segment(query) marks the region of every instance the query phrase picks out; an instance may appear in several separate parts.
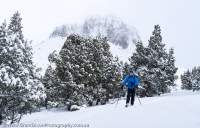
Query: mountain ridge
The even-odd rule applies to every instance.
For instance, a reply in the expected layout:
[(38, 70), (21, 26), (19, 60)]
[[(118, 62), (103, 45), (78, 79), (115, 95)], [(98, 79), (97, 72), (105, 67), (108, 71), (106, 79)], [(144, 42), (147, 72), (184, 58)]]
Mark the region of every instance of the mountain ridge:
[(129, 46), (130, 42), (136, 43), (136, 42), (140, 40), (140, 38), (135, 28), (127, 24), (120, 19), (120, 18), (112, 16), (103, 16), (105, 17), (99, 16), (91, 16), (93, 17), (89, 17), (81, 24), (69, 24), (58, 26), (56, 27), (49, 37), (51, 38), (60, 37), (66, 37), (71, 34), (78, 34), (85, 37), (97, 37), (95, 36), (107, 37), (110, 42), (116, 45), (118, 45), (124, 49), (125, 49)]
[(50, 36), (41, 42), (33, 46), (34, 54), (34, 55), (33, 59), (37, 66), (42, 68), (42, 72), (44, 73), (49, 64), (48, 59), (49, 54), (56, 50), (58, 53), (62, 47), (63, 46), (66, 39), (70, 34), (79, 34), (79, 35), (87, 38), (90, 37), (94, 37), (99, 36), (108, 38), (108, 42), (110, 46), (110, 51), (113, 55), (114, 57), (118, 57), (120, 61), (124, 61), (122, 62), (128, 61), (128, 59), (132, 54), (135, 50), (135, 43), (140, 40), (139, 36), (137, 33), (136, 29), (130, 27), (118, 18), (114, 17), (89, 17), (89, 18), (85, 20), (84, 24), (80, 25), (75, 24), (63, 25), (56, 27), (54, 31), (50, 34)]

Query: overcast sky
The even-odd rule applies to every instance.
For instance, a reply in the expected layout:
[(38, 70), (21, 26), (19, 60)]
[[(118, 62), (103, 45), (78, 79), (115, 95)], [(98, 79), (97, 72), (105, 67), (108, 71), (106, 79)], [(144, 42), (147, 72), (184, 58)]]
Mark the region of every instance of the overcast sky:
[(180, 69), (180, 71), (189, 68), (200, 65), (200, 61), (199, 57), (200, 53), (200, 9), (200, 0), (0, 0), (1, 4), (0, 11), (0, 22), (3, 22), (4, 19), (9, 20), (13, 13), (18, 10), (21, 14), (23, 21), (24, 33), (27, 38), (36, 42), (44, 39), (48, 37), (49, 33), (57, 26), (68, 23), (78, 23), (83, 21), (86, 17), (94, 15), (113, 15), (119, 17), (124, 21), (129, 24), (133, 26), (138, 30), (142, 40), (145, 42), (147, 42), (155, 24), (160, 24), (162, 30), (163, 40), (167, 47), (173, 47), (175, 50), (176, 64)]

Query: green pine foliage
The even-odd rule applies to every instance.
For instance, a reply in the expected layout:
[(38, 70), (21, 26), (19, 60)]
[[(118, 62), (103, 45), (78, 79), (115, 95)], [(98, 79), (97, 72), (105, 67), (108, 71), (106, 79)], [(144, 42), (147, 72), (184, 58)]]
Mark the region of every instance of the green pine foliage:
[(145, 47), (142, 42), (137, 42), (136, 45), (136, 50), (133, 54), (129, 60), (130, 62), (130, 68), (138, 72), (140, 76), (142, 81), (141, 85), (143, 88), (139, 91), (141, 96), (148, 96), (159, 95), (170, 91), (170, 86), (175, 86), (176, 75), (177, 69), (175, 66), (174, 50), (170, 49), (169, 53), (167, 52), (165, 48), (165, 44), (163, 43), (162, 42), (161, 30), (159, 25), (155, 25), (155, 26), (149, 41), (148, 46)]
[(182, 83), (181, 88), (187, 90), (194, 90), (192, 91), (200, 90), (200, 67), (195, 67), (191, 70), (193, 71), (188, 70), (181, 75), (181, 81)]
[(5, 21), (0, 27), (0, 99), (0, 107), (1, 111), (0, 112), (1, 120), (8, 121), (11, 123), (18, 122), (21, 118), (21, 116), (27, 113), (32, 111), (37, 105), (38, 101), (44, 96), (43, 87), (42, 83), (40, 81), (40, 76), (37, 70), (32, 61), (32, 49), (29, 42), (25, 40), (22, 31), (21, 19), (19, 12), (16, 12), (11, 18), (9, 25), (7, 26)]
[(50, 54), (49, 58), (50, 64), (49, 68), (48, 68), (44, 77), (43, 82), (45, 86), (47, 91), (48, 103), (52, 103), (56, 105), (66, 104), (70, 106), (75, 104), (76, 105), (81, 105), (86, 104), (90, 105), (102, 103), (103, 104), (107, 102), (109, 98), (114, 97), (119, 88), (119, 84), (121, 79), (121, 72), (122, 72), (120, 67), (121, 63), (118, 62), (118, 59), (114, 59), (111, 54), (109, 50), (109, 45), (106, 39), (98, 37), (94, 39), (95, 38), (84, 38), (78, 35), (73, 34), (68, 36), (66, 41), (58, 54), (54, 53)]

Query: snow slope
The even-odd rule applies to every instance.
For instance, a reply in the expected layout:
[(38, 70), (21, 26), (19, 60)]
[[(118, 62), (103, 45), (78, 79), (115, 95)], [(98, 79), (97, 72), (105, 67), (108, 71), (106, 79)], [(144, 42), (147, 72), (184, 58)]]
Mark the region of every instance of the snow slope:
[(34, 113), (30, 115), (24, 116), (21, 121), (21, 123), (28, 124), (32, 123), (43, 124), (47, 123), (48, 124), (71, 124), (80, 123), (89, 124), (90, 128), (200, 128), (200, 101), (199, 103), (200, 96), (200, 92), (179, 91), (157, 97), (147, 98), (141, 98), (142, 106), (139, 103), (137, 98), (135, 102), (135, 106), (124, 108), (125, 100), (121, 99), (117, 104), (109, 104), (101, 106), (92, 107), (86, 108), (82, 108), (81, 110), (73, 112), (69, 112), (52, 110), (44, 110), (41, 112)]
[(37, 44), (33, 45), (33, 60), (37, 67), (43, 68), (42, 69), (42, 73), (43, 75), (48, 66), (49, 62), (48, 63), (48, 58), (49, 54), (56, 50), (58, 53), (64, 44), (65, 40), (65, 39), (60, 37), (56, 37), (58, 38), (47, 39)]

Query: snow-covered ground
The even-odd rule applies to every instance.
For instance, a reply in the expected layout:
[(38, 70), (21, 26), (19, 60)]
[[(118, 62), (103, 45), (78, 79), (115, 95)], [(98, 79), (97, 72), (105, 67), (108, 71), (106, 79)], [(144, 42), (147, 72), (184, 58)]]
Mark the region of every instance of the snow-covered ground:
[(140, 106), (137, 97), (135, 101), (135, 105), (127, 108), (124, 107), (125, 102), (124, 98), (117, 103), (97, 106), (95, 107), (83, 108), (78, 111), (72, 112), (53, 110), (44, 110), (41, 112), (37, 112), (30, 115), (27, 115), (22, 118), (21, 123), (26, 124), (36, 123), (37, 124), (89, 124), (89, 128), (200, 128), (200, 101), (199, 103), (200, 96), (200, 92), (182, 91), (178, 91), (172, 93), (163, 95), (159, 97), (143, 98), (140, 99), (142, 103)]

